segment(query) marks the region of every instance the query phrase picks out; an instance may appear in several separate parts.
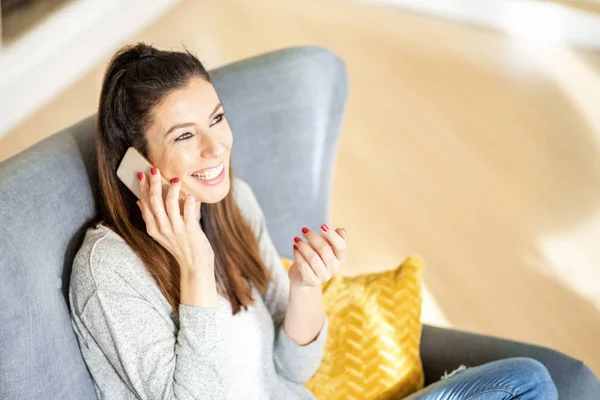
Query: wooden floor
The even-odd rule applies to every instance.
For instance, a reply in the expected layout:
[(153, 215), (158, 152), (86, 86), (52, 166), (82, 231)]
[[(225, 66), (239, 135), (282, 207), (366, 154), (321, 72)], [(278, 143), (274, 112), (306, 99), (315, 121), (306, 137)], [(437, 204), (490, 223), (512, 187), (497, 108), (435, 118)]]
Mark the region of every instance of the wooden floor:
[[(579, 358), (600, 375), (600, 121), (600, 55), (559, 48), (542, 48), (489, 31), (350, 1), (271, 0), (204, 2), (185, 0), (131, 40), (143, 40), (168, 49), (185, 44), (210, 68), (262, 52), (291, 45), (314, 44), (330, 47), (346, 61), (350, 77), (350, 94), (333, 189), (333, 225), (347, 227), (350, 255), (346, 274), (390, 269), (411, 254), (420, 254), (426, 261), (424, 321), (545, 345)], [(103, 69), (103, 63), (0, 141), (0, 160), (95, 111)]]

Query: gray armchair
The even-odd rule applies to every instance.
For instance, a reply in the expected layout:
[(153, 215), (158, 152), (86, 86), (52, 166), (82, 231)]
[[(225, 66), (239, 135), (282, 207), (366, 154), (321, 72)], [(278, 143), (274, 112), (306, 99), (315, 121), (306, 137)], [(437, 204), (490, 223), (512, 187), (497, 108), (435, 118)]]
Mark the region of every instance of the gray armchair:
[[(80, 244), (87, 223), (94, 217), (98, 195), (92, 139), (95, 126), (95, 116), (90, 117), (42, 141), (0, 164), (0, 399), (96, 399), (95, 393), (71, 325), (67, 300), (72, 260)], [(316, 47), (297, 47), (264, 54), (211, 71), (215, 86), (224, 105), (235, 139), (232, 158), (234, 173), (251, 185), (265, 213), (271, 235), (281, 255), (291, 258), (287, 238), (292, 237), (299, 226), (317, 227), (328, 219), (333, 168), (348, 89), (348, 82), (344, 62), (328, 49)], [(438, 380), (443, 373), (454, 369), (460, 364), (474, 365), (509, 356), (527, 356), (538, 359), (548, 367), (563, 399), (599, 399), (600, 388), (594, 374), (581, 362), (546, 348), (461, 332), (425, 326), (422, 335), (422, 353), (427, 383)]]

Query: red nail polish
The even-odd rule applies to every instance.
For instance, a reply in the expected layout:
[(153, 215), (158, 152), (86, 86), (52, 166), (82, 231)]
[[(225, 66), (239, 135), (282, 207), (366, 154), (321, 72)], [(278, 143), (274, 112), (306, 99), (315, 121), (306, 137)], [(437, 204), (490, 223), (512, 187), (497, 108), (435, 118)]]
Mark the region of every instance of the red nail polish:
[(298, 237), (294, 237), (294, 241), (297, 243), (301, 241), (303, 240)]
[(325, 232), (327, 232), (329, 228), (328, 227), (326, 224), (323, 224), (321, 227), (321, 229)]
[(303, 233), (305, 234), (309, 232), (309, 229), (305, 227), (303, 227), (302, 230)]
[(137, 175), (139, 181), (140, 179), (140, 182), (143, 178), (143, 174), (142, 172), (138, 172)]
[(157, 170), (155, 169), (157, 168), (153, 167), (151, 169), (151, 174), (154, 175), (155, 175)]
[(172, 183), (176, 183), (179, 182), (179, 178), (175, 177), (174, 179), (173, 177)]
[(298, 250), (298, 248), (294, 243), (293, 248), (297, 250)]

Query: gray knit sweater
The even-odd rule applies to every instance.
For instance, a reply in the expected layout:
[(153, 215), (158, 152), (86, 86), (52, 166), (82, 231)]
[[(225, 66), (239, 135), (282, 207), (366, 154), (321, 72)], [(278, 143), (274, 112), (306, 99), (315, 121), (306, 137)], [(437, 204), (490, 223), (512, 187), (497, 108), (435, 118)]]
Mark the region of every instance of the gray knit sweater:
[(83, 243), (74, 260), (69, 296), (72, 325), (77, 336), (84, 359), (93, 379), (96, 392), (100, 399), (315, 399), (302, 384), (315, 373), (322, 359), (328, 326), (327, 318), (316, 340), (305, 346), (297, 346), (282, 329), (289, 295), (289, 280), (267, 230), (264, 215), (249, 185), (237, 177), (232, 184), (233, 194), (244, 216), (257, 236), (262, 256), (274, 278), (264, 296), (254, 287), (254, 305), (232, 317), (230, 302), (219, 295), (219, 308), (207, 308), (179, 304), (180, 319), (176, 318), (169, 304), (139, 258), (120, 236), (100, 223), (86, 232)]

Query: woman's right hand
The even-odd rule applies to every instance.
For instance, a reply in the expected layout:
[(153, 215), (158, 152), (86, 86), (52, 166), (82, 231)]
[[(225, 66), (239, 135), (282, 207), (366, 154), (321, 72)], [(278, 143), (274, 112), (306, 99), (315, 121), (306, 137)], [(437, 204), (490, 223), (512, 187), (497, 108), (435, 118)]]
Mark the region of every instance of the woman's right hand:
[(180, 180), (175, 178), (170, 186), (166, 197), (163, 202), (161, 172), (155, 167), (149, 177), (140, 171), (138, 176), (142, 197), (137, 203), (141, 210), (148, 234), (172, 254), (179, 264), (182, 272), (200, 272), (214, 274), (214, 252), (207, 237), (202, 230), (199, 222), (200, 216), (196, 209), (196, 202), (193, 194), (188, 194), (183, 203), (183, 216), (181, 212), (179, 198), (182, 184)]

